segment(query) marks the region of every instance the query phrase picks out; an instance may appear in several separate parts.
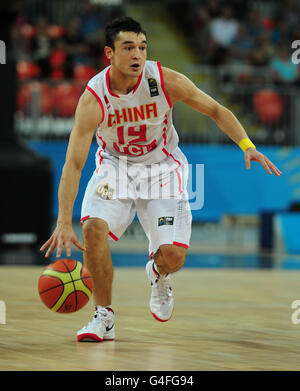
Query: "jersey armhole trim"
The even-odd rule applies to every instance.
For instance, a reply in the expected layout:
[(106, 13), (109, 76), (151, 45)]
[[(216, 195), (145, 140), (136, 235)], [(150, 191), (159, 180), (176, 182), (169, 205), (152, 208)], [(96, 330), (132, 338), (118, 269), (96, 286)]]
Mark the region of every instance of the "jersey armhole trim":
[(162, 68), (160, 62), (161, 61), (157, 61), (158, 70), (159, 70), (161, 86), (164, 93), (166, 99), (168, 103), (170, 108), (174, 107), (173, 106), (169, 96), (166, 91), (165, 88), (163, 75)]
[(105, 117), (105, 113), (104, 108), (102, 101), (95, 91), (89, 86), (86, 86), (86, 89), (92, 93), (97, 100), (100, 105), (102, 112), (102, 119), (100, 123), (101, 125), (103, 122)]
[(111, 69), (111, 66), (107, 69), (105, 77), (106, 81), (106, 86), (108, 91), (111, 96), (115, 97), (120, 98), (120, 96), (114, 93), (110, 90), (109, 81), (109, 73)]

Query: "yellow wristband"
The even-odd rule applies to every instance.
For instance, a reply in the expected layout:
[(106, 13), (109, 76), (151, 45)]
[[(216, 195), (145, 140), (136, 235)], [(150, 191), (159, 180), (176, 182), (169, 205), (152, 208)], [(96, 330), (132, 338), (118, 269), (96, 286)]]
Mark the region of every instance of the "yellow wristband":
[(245, 152), (248, 148), (252, 148), (256, 149), (255, 145), (252, 142), (249, 138), (243, 138), (238, 144), (241, 149)]

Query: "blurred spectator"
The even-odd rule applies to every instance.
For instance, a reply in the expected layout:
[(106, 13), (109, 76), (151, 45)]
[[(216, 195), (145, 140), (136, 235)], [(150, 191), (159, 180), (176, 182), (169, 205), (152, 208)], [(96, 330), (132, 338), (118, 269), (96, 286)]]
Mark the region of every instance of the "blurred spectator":
[(15, 60), (18, 61), (25, 60), (29, 61), (32, 59), (32, 55), (31, 50), (32, 50), (31, 39), (35, 31), (35, 29), (31, 26), (24, 24), (22, 18), (17, 18), (16, 23), (12, 27), (12, 46)]
[(16, 61), (20, 63), (21, 74), (30, 77), (33, 73), (26, 69), (40, 69), (39, 78), (49, 78), (56, 79), (73, 78), (75, 67), (79, 64), (100, 70), (107, 65), (107, 60), (103, 54), (104, 42), (104, 26), (108, 21), (116, 16), (124, 15), (123, 6), (115, 7), (94, 5), (88, 0), (86, 2), (66, 1), (61, 8), (57, 7), (57, 2), (45, 0), (28, 0), (21, 8), (20, 12), (16, 16), (12, 31), (13, 45), (13, 51)]
[(251, 5), (252, 2), (245, 0), (247, 1), (235, 0), (226, 1), (226, 3), (228, 3), (234, 12), (235, 19), (237, 19), (240, 23), (244, 23), (248, 16), (250, 11)]
[(249, 58), (250, 62), (251, 65), (258, 66), (268, 66), (272, 57), (273, 57), (274, 53), (274, 49), (271, 42), (270, 38), (270, 34), (267, 30), (260, 35), (258, 36), (257, 37), (255, 41), (255, 47), (252, 53)]
[(210, 18), (213, 19), (217, 18), (221, 16), (221, 11), (222, 9), (218, 0), (209, 0), (206, 2), (206, 6), (207, 12)]
[(279, 6), (278, 15), (280, 17), (286, 21), (288, 30), (289, 32), (295, 28), (300, 22), (300, 16), (299, 11), (300, 13), (299, 7), (299, 3), (297, 4), (295, 0), (285, 0), (284, 3)]
[(51, 46), (52, 44), (51, 39), (48, 32), (49, 25), (47, 19), (40, 15), (36, 24), (36, 29), (35, 33), (32, 38), (32, 58), (35, 63), (41, 68), (41, 77), (48, 77), (50, 69), (48, 61), (51, 50)]
[(210, 29), (212, 39), (219, 45), (223, 47), (228, 47), (233, 41), (237, 34), (238, 26), (238, 22), (233, 18), (232, 11), (230, 7), (225, 7), (222, 12), (222, 16), (212, 21)]
[(213, 65), (217, 65), (226, 63), (228, 59), (228, 49), (237, 35), (239, 25), (237, 21), (233, 16), (231, 7), (225, 6), (222, 11), (222, 16), (212, 20), (210, 25), (211, 43), (212, 52), (210, 61)]
[(58, 38), (55, 42), (54, 46), (49, 58), (49, 62), (51, 69), (50, 77), (56, 80), (65, 78), (66, 74), (66, 68), (67, 52), (66, 52), (64, 43), (62, 38)]
[(265, 30), (265, 29), (261, 13), (256, 9), (251, 9), (249, 12), (245, 22), (246, 23), (247, 33), (254, 39), (255, 39), (262, 34)]
[(240, 24), (238, 28), (238, 32), (236, 38), (235, 38), (230, 46), (230, 58), (231, 62), (237, 63), (242, 62), (242, 63), (247, 62), (249, 61), (251, 53), (252, 53), (254, 46), (253, 38), (249, 35), (247, 33), (246, 27), (242, 24)]
[(71, 77), (73, 70), (74, 66), (79, 63), (88, 63), (91, 61), (88, 57), (88, 46), (81, 32), (81, 20), (77, 17), (75, 17), (70, 20), (65, 33), (62, 38), (65, 52), (66, 52), (67, 58), (66, 62), (67, 64), (66, 72), (68, 77)]
[(101, 8), (94, 5), (88, 2), (85, 6), (84, 12), (81, 18), (81, 27), (80, 31), (82, 35), (87, 42), (94, 42), (99, 40), (99, 36), (102, 32), (104, 27), (104, 17), (103, 10), (101, 13)]
[(289, 28), (287, 20), (283, 19), (281, 14), (281, 16), (278, 16), (278, 18), (279, 19), (275, 20), (275, 25), (272, 34), (272, 42), (275, 44), (279, 43), (280, 41), (289, 40), (290, 38), (291, 31)]
[(23, 2), (23, 15), (26, 23), (33, 25), (35, 25), (37, 21), (41, 16), (41, 15), (46, 19), (52, 23), (54, 18), (53, 16), (52, 7), (52, 2), (43, 0), (28, 0)]
[(295, 26), (291, 34), (291, 42), (293, 42), (295, 40), (300, 40), (300, 26)]
[(197, 10), (196, 16), (194, 22), (193, 45), (195, 47), (197, 47), (202, 58), (206, 58), (206, 54), (207, 42), (209, 41), (210, 37), (210, 31), (209, 27), (210, 21), (210, 17), (208, 13), (207, 8), (204, 6), (199, 6)]
[(291, 59), (291, 55), (290, 46), (289, 42), (282, 42), (279, 46), (276, 56), (273, 59), (270, 66), (272, 71), (275, 83), (281, 85), (295, 85), (299, 86), (299, 77), (300, 75), (299, 70), (299, 66), (293, 63)]

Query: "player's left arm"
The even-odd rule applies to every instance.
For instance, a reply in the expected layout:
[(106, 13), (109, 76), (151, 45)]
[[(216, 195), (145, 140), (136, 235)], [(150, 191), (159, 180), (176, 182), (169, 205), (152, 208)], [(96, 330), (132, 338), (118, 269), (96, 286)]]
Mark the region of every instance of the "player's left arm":
[(238, 145), (244, 150), (246, 169), (250, 169), (250, 161), (257, 161), (264, 167), (269, 174), (273, 173), (278, 176), (282, 174), (280, 171), (265, 155), (258, 151), (250, 140), (244, 128), (232, 112), (201, 90), (195, 86), (195, 84), (184, 75), (168, 68), (162, 68), (163, 72), (164, 82), (166, 91), (172, 103), (173, 104), (179, 101), (181, 101), (201, 113), (208, 116), (217, 123), (220, 129)]

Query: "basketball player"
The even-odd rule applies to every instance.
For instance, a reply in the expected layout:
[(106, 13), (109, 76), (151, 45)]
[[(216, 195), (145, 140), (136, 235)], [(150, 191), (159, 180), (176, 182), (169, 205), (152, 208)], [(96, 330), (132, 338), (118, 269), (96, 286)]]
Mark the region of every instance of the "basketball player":
[[(93, 295), (96, 309), (93, 319), (77, 333), (77, 341), (96, 341), (115, 339), (114, 313), (111, 307), (112, 297), (113, 266), (107, 239), (118, 240), (132, 221), (136, 212), (139, 220), (149, 240), (149, 260), (146, 266), (146, 273), (151, 286), (150, 310), (155, 319), (162, 322), (169, 320), (173, 312), (174, 300), (171, 287), (170, 274), (176, 272), (184, 265), (191, 232), (191, 213), (186, 188), (187, 183), (186, 158), (178, 146), (178, 136), (172, 122), (172, 106), (180, 100), (199, 112), (212, 118), (218, 125), (244, 152), (246, 169), (250, 168), (250, 161), (258, 161), (269, 174), (282, 175), (269, 159), (257, 150), (234, 114), (200, 90), (185, 76), (170, 69), (162, 67), (158, 61), (147, 61), (147, 38), (139, 23), (128, 17), (122, 17), (111, 22), (106, 28), (106, 39), (105, 54), (112, 64), (90, 80), (78, 103), (59, 188), (59, 211), (56, 229), (48, 241), (40, 248), (43, 252), (47, 247), (46, 258), (57, 248), (56, 256), (60, 257), (64, 246), (69, 257), (72, 243), (83, 251), (84, 262), (93, 277), (94, 283)], [(84, 245), (79, 242), (72, 228), (73, 205), (77, 194), (80, 177), (94, 136), (95, 128), (99, 147), (96, 156), (96, 168), (88, 184), (83, 201), (81, 222), (83, 231)], [(161, 193), (152, 192), (156, 185)]]

